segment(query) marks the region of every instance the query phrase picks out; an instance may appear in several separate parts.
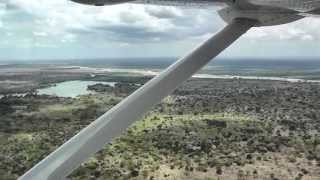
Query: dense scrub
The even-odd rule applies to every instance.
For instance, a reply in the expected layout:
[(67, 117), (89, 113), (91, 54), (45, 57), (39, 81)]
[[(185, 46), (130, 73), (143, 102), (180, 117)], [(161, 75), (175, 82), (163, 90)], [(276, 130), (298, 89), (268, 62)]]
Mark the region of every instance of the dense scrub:
[[(132, 126), (120, 137), (116, 139), (84, 164), (69, 177), (72, 179), (223, 179), (319, 179), (320, 172), (320, 85), (308, 83), (292, 83), (273, 81), (241, 80), (216, 80), (194, 79), (185, 83), (171, 95), (155, 106), (153, 110)], [(137, 78), (136, 81), (130, 81), (125, 85), (108, 88), (99, 87), (99, 94), (84, 96), (77, 99), (31, 95), (24, 97), (7, 97), (0, 100), (0, 179), (15, 179), (97, 117), (117, 103), (141, 83), (141, 79)]]

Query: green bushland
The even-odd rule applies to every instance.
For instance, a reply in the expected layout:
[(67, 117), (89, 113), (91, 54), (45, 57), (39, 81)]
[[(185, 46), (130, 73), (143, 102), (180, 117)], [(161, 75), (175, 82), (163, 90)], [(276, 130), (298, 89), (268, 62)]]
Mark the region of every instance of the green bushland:
[[(69, 177), (73, 179), (151, 179), (160, 174), (164, 179), (180, 173), (181, 177), (192, 179), (201, 178), (213, 179), (218, 176), (226, 173), (225, 169), (273, 161), (270, 154), (281, 154), (288, 163), (302, 163), (301, 159), (311, 162), (317, 162), (319, 166), (311, 168), (308, 173), (315, 176), (320, 166), (320, 128), (318, 119), (320, 115), (318, 109), (319, 105), (320, 89), (318, 85), (293, 83), (262, 81), (226, 80), (196, 80), (189, 81), (183, 85), (170, 96), (166, 98), (143, 117), (135, 123), (121, 136), (117, 138), (83, 164)], [(127, 94), (123, 93), (119, 95), (114, 90), (80, 97), (75, 99), (33, 95), (29, 95), (25, 97), (7, 97), (0, 100), (0, 163), (0, 179), (15, 179), (42, 159), (91, 122), (123, 99)], [(192, 177), (195, 173), (202, 173), (203, 177)], [(214, 171), (214, 175), (206, 176)], [(244, 176), (242, 170), (239, 176)], [(300, 173), (307, 173), (303, 169)], [(259, 170), (256, 174), (262, 174)], [(135, 83), (132, 81), (124, 83)]]

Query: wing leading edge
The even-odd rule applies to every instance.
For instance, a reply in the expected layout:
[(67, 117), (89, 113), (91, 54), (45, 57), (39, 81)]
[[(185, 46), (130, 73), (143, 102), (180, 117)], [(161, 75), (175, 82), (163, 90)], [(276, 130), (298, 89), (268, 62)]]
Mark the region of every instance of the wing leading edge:
[(185, 6), (198, 7), (215, 6), (219, 6), (224, 4), (228, 2), (228, 0), (70, 0), (72, 1), (83, 4), (99, 6), (110, 5), (125, 3), (129, 3), (146, 4), (156, 5), (173, 6)]

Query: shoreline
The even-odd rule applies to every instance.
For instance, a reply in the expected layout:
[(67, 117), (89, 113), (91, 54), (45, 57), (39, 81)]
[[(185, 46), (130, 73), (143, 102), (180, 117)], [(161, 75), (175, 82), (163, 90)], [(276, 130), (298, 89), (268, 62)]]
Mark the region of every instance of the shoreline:
[(280, 81), (296, 83), (302, 82), (303, 83), (320, 83), (320, 80), (310, 80), (294, 78), (275, 77), (271, 77), (253, 76), (242, 76), (224, 75), (219, 75), (201, 74), (197, 74), (192, 77), (204, 79), (235, 79), (252, 80), (265, 80), (276, 81)]
[[(312, 80), (295, 78), (283, 77), (262, 76), (248, 76), (228, 75), (218, 75), (208, 74), (198, 73), (192, 76), (193, 78), (208, 79), (235, 79), (256, 80), (262, 80), (281, 81), (290, 82), (297, 83), (295, 82), (314, 83), (320, 83), (320, 80)], [(95, 68), (80, 66), (78, 66), (79, 70), (82, 70), (91, 71), (94, 73), (107, 73), (105, 72), (112, 73), (128, 73), (139, 74), (145, 76), (154, 76), (159, 75), (162, 70), (158, 70), (158, 71), (150, 69), (150, 70), (133, 69), (119, 68)]]
[[(62, 66), (36, 67), (24, 69), (15, 68), (3, 69), (0, 72), (0, 77), (3, 73), (3, 77), (0, 81), (0, 100), (3, 95), (12, 95), (32, 92), (44, 88), (50, 87), (56, 84), (71, 81), (85, 81), (114, 82), (135, 82), (144, 83), (152, 77), (158, 75), (163, 69), (151, 68), (143, 68), (109, 67), (103, 68), (99, 67), (97, 68), (93, 67), (64, 65)], [(191, 77), (194, 79), (208, 79), (234, 80), (261, 81), (261, 83), (268, 83), (263, 81), (275, 81), (293, 83), (313, 83), (317, 85), (320, 83), (320, 79), (315, 78), (307, 75), (295, 76), (275, 76), (278, 74), (273, 74), (262, 76), (238, 75), (229, 75), (228, 72), (222, 73), (218, 71), (218, 75), (211, 74), (211, 72), (207, 73), (200, 72)]]
[[(230, 80), (253, 80), (272, 81), (276, 81), (292, 83), (313, 83), (320, 84), (320, 80), (309, 80), (293, 78), (272, 77), (268, 77), (250, 76), (242, 76), (222, 75), (200, 74), (197, 74), (193, 76), (192, 77), (192, 78), (201, 79), (211, 79)], [(104, 83), (109, 83), (111, 82), (103, 81), (98, 81), (90, 80), (80, 79), (78, 80), (68, 80), (56, 83), (53, 83), (49, 86), (45, 88), (37, 88), (36, 91), (39, 92), (39, 90), (45, 89), (48, 88), (53, 87), (60, 83), (65, 83), (77, 81), (91, 82)], [(28, 93), (19, 93), (15, 92), (17, 93), (0, 94), (0, 99), (8, 95), (13, 96), (24, 96)], [(144, 73), (144, 71), (138, 71), (134, 70), (134, 72), (139, 73), (144, 76), (151, 76), (149, 70)], [(152, 73), (152, 74), (156, 74), (154, 73), (156, 72)], [(115, 83), (117, 82), (112, 82)]]

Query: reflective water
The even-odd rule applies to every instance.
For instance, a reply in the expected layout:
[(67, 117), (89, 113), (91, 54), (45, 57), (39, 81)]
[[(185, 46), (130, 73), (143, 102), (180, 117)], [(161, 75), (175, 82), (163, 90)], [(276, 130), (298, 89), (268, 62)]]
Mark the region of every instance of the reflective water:
[(91, 91), (90, 91), (86, 88), (90, 85), (99, 84), (97, 83), (103, 84), (107, 84), (113, 86), (116, 84), (113, 82), (107, 82), (89, 81), (64, 81), (66, 82), (58, 83), (54, 86), (46, 88), (40, 89), (38, 90), (38, 94), (41, 95), (51, 95), (61, 97), (69, 97), (74, 98), (80, 95), (92, 94), (95, 92)]

